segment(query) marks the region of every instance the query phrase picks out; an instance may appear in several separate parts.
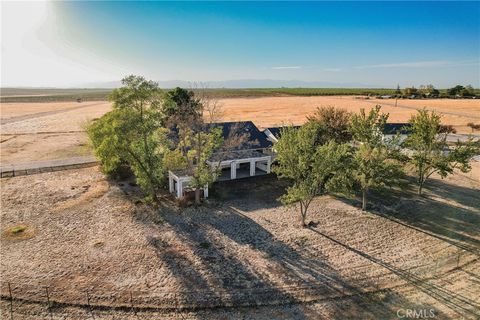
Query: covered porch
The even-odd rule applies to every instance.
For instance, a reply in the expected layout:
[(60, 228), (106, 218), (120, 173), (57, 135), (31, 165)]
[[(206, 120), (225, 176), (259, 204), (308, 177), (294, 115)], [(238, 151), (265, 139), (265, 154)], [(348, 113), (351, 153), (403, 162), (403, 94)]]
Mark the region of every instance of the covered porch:
[(223, 154), (216, 154), (213, 158), (206, 162), (211, 166), (212, 170), (220, 170), (219, 175), (217, 180), (220, 181), (232, 180), (256, 176), (269, 174), (271, 170), (272, 156), (255, 150), (244, 150), (242, 151), (229, 152), (227, 155)]
[[(243, 150), (239, 151), (232, 151), (227, 154), (216, 153), (211, 159), (206, 162), (213, 171), (220, 171), (216, 181), (222, 181), (233, 180), (269, 174), (271, 170), (272, 155), (263, 153), (255, 150)], [(169, 192), (175, 195), (176, 198), (182, 198), (190, 195), (194, 190), (188, 185), (192, 179), (185, 170), (177, 170), (175, 171), (169, 171)], [(205, 185), (202, 189), (204, 199), (208, 197), (208, 185)]]
[[(181, 170), (175, 171), (169, 171), (169, 192), (175, 195), (176, 198), (182, 198), (189, 194), (189, 193), (194, 192), (194, 189), (190, 187), (189, 183), (192, 179), (192, 177), (188, 175), (185, 171)], [(208, 185), (206, 185), (202, 188), (203, 196), (204, 198), (208, 198)]]

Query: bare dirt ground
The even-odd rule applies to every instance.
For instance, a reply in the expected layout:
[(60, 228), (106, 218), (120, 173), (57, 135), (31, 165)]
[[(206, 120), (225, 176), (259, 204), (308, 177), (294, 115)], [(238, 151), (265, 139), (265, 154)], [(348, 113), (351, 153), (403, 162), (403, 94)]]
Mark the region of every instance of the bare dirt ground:
[[(1, 165), (86, 155), (91, 152), (88, 147), (87, 138), (83, 131), (85, 123), (89, 120), (97, 118), (110, 110), (111, 106), (109, 102), (84, 102), (80, 103), (72, 102), (52, 102), (48, 103), (4, 103), (0, 105), (1, 117)], [(465, 125), (469, 122), (480, 123), (480, 100), (455, 100), (445, 99), (423, 100), (398, 100), (396, 108), (394, 100), (378, 100), (361, 98), (349, 96), (315, 96), (311, 97), (273, 97), (220, 99), (223, 106), (223, 119), (227, 121), (252, 120), (260, 127), (266, 127), (287, 124), (301, 124), (305, 121), (307, 116), (313, 113), (317, 107), (329, 105), (344, 108), (353, 112), (358, 112), (361, 107), (368, 110), (377, 104), (383, 105), (383, 111), (390, 113), (389, 122), (407, 122), (411, 115), (415, 113), (417, 108), (425, 107), (444, 113), (443, 122), (454, 126), (459, 133), (470, 133), (471, 129)]]
[(99, 117), (110, 110), (110, 102), (67, 103), (6, 103), (1, 105), (1, 161), (2, 165), (54, 159), (61, 159), (92, 154), (88, 144), (88, 139), (84, 131), (84, 126), (88, 121)]
[[(49, 286), (49, 298), (56, 303), (51, 309), (52, 318), (143, 319), (161, 318), (188, 319), (273, 319), (312, 319), (316, 318), (341, 319), (398, 319), (397, 313), (410, 309), (433, 310), (438, 319), (477, 319), (480, 315), (480, 199), (480, 163), (473, 163), (473, 171), (443, 180), (435, 179), (427, 186), (426, 197), (417, 197), (412, 190), (404, 192), (390, 191), (374, 195), (375, 203), (370, 213), (361, 213), (355, 200), (320, 196), (314, 201), (309, 218), (312, 222), (311, 228), (298, 229), (295, 208), (282, 207), (277, 199), (286, 186), (271, 175), (221, 184), (212, 188), (213, 199), (202, 208), (176, 208), (166, 195), (160, 207), (154, 210), (143, 204), (137, 187), (131, 182), (107, 181), (97, 167), (2, 179), (2, 227), (0, 271), (2, 276), (2, 296), (8, 294), (6, 283), (10, 281), (14, 297), (27, 299), (14, 301), (14, 316), (29, 319), (50, 318), (45, 303), (45, 286)], [(5, 235), (6, 230), (19, 225), (27, 226), (33, 236), (23, 239)], [(168, 309), (174, 307), (202, 307), (207, 309), (178, 312)], [(2, 301), (3, 315), (9, 315), (9, 303)], [(92, 308), (87, 305), (86, 291)]]
[(382, 111), (390, 114), (388, 122), (407, 122), (412, 114), (424, 107), (431, 110), (448, 113), (443, 115), (443, 123), (452, 125), (461, 133), (468, 133), (472, 131), (465, 125), (469, 122), (480, 122), (480, 100), (459, 100), (443, 99), (421, 100), (398, 100), (396, 108), (394, 99), (366, 99), (362, 97), (342, 96), (313, 96), (311, 97), (271, 97), (226, 99), (220, 100), (223, 106), (224, 118), (231, 121), (238, 120), (253, 120), (258, 126), (267, 127), (283, 124), (293, 124), (298, 125), (304, 123), (307, 117), (313, 113), (317, 107), (329, 105), (346, 109), (351, 112), (357, 112), (362, 108), (369, 110), (377, 104), (382, 105)]

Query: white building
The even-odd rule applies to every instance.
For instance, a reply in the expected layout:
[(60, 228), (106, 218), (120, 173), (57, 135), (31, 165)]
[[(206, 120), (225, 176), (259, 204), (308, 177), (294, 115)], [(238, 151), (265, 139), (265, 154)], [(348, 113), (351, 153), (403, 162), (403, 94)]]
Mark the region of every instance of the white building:
[[(207, 162), (213, 171), (219, 171), (218, 181), (232, 180), (269, 174), (271, 170), (272, 158), (272, 150), (273, 142), (268, 140), (266, 135), (257, 128), (250, 120), (246, 122), (228, 122), (215, 124), (222, 127), (223, 138), (228, 139), (231, 134), (244, 134), (248, 137), (248, 141), (242, 146), (230, 151), (215, 153)], [(177, 171), (169, 171), (169, 191), (179, 199), (194, 191), (188, 186), (192, 178), (183, 170)], [(204, 186), (202, 190), (204, 198), (208, 198), (208, 186)]]

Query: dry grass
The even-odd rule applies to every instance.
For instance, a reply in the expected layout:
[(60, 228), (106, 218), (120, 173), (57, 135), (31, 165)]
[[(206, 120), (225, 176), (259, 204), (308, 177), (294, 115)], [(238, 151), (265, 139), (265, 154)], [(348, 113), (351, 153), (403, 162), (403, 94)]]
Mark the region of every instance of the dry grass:
[(73, 190), (78, 189), (80, 193), (74, 197), (70, 197), (66, 200), (58, 203), (51, 209), (51, 213), (56, 213), (64, 211), (69, 209), (74, 208), (78, 209), (78, 207), (85, 205), (97, 198), (99, 198), (105, 194), (109, 190), (109, 186), (108, 182), (104, 180), (99, 180), (101, 181), (96, 181), (91, 184), (80, 186), (72, 186), (71, 189)]
[[(28, 116), (30, 118), (14, 122), (6, 123), (1, 126), (1, 164), (7, 164), (32, 161), (64, 158), (89, 154), (91, 151), (88, 147), (86, 133), (73, 131), (83, 131), (85, 122), (99, 117), (110, 110), (111, 106), (109, 102), (66, 103), (5, 103), (0, 106), (1, 119), (11, 121), (13, 117)], [(415, 108), (425, 107), (439, 111), (458, 114), (444, 114), (443, 122), (454, 126), (458, 133), (470, 133), (471, 129), (465, 125), (470, 122), (480, 123), (480, 100), (455, 100), (445, 99), (423, 100), (399, 100), (398, 104), (409, 108), (394, 107), (395, 100), (367, 100), (351, 96), (334, 96), (290, 97), (233, 98), (219, 100), (223, 107), (223, 120), (230, 121), (251, 120), (260, 127), (266, 127), (284, 124), (301, 124), (305, 122), (307, 116), (312, 114), (317, 107), (329, 105), (347, 109), (352, 112), (357, 112), (362, 108), (369, 109), (378, 104), (384, 105), (383, 111), (390, 113), (389, 122), (406, 122), (416, 112)], [(40, 112), (48, 112), (58, 110), (58, 113), (41, 116), (34, 116)], [(79, 106), (86, 106), (80, 109), (73, 109)]]
[[(383, 105), (382, 111), (390, 114), (389, 122), (407, 122), (416, 110), (407, 108), (395, 107), (395, 100), (362, 99), (350, 96), (337, 96), (329, 97), (315, 96), (313, 97), (272, 97), (227, 99), (220, 100), (223, 105), (224, 119), (229, 121), (242, 120), (253, 120), (258, 126), (266, 127), (284, 124), (293, 124), (298, 125), (304, 123), (309, 115), (313, 114), (316, 108), (329, 105), (346, 109), (350, 112), (358, 112), (362, 108), (369, 110), (377, 104)], [(469, 122), (475, 121), (475, 117), (480, 121), (480, 100), (458, 100), (436, 99), (434, 100), (398, 100), (398, 105), (402, 105), (415, 108), (421, 108), (425, 107), (442, 112), (463, 113), (463, 116), (443, 115), (443, 123), (453, 125), (461, 133), (470, 133), (470, 129), (465, 125)]]
[[(20, 219), (27, 225), (35, 225), (42, 231), (34, 239), (15, 243), (2, 240), (0, 270), (3, 278), (15, 284), (16, 295), (31, 298), (38, 294), (44, 301), (39, 283), (51, 285), (53, 300), (77, 303), (84, 300), (84, 293), (88, 288), (97, 303), (129, 304), (128, 292), (133, 291), (136, 306), (163, 306), (171, 297), (164, 292), (174, 292), (187, 300), (190, 291), (201, 292), (194, 297), (199, 300), (208, 295), (227, 297), (236, 301), (255, 298), (258, 303), (287, 302), (296, 299), (303, 301), (326, 299), (306, 306), (272, 307), (257, 311), (260, 317), (294, 308), (290, 316), (335, 318), (337, 314), (387, 319), (395, 316), (395, 307), (426, 306), (435, 308), (441, 318), (461, 318), (462, 312), (468, 317), (479, 303), (478, 258), (480, 237), (478, 233), (480, 206), (476, 197), (480, 189), (477, 177), (479, 163), (475, 163), (474, 175), (463, 174), (432, 182), (428, 185), (425, 198), (416, 197), (413, 192), (382, 196), (387, 202), (367, 216), (347, 200), (321, 196), (312, 203), (309, 218), (317, 223), (310, 229), (298, 229), (295, 209), (281, 206), (276, 200), (282, 191), (282, 185), (273, 178), (264, 177), (256, 183), (249, 179), (222, 186), (227, 195), (223, 200), (198, 209), (192, 208), (179, 209), (166, 204), (158, 211), (133, 202), (139, 191), (127, 183), (111, 185), (106, 193), (102, 174), (95, 168), (89, 168), (48, 173), (2, 180), (2, 223), (14, 226)], [(63, 204), (74, 214), (48, 214), (58, 203)], [(309, 284), (317, 286), (317, 291), (297, 292), (291, 289)], [(359, 292), (357, 298), (329, 299), (334, 295)], [(238, 297), (239, 292), (251, 292), (247, 297)], [(82, 190), (88, 184), (92, 192)]]
[(64, 110), (73, 108), (86, 103), (68, 102), (51, 102), (47, 103), (2, 103), (0, 108), (1, 114), (1, 120), (9, 119), (21, 116), (30, 115), (38, 113), (59, 110)]

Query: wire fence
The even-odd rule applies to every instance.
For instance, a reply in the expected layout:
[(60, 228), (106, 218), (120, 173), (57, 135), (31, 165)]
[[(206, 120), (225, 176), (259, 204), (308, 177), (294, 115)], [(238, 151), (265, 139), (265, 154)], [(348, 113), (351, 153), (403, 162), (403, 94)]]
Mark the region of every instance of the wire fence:
[[(406, 282), (416, 286), (430, 285), (428, 281), (466, 265), (478, 261), (479, 257), (463, 250), (458, 250), (456, 254), (451, 254), (430, 264), (409, 269), (397, 269), (388, 264), (382, 266), (390, 271), (375, 278), (361, 276), (362, 272), (357, 273), (354, 280), (342, 280), (327, 277), (316, 283), (303, 283), (281, 286), (274, 285), (270, 286), (247, 288), (208, 288), (188, 291), (170, 290), (161, 290), (154, 288), (150, 291), (133, 290), (111, 291), (104, 291), (93, 288), (79, 289), (52, 283), (47, 284), (20, 284), (3, 280), (1, 287), (1, 298), (11, 320), (24, 305), (30, 303), (43, 307), (43, 311), (50, 315), (65, 308), (74, 307), (91, 312), (95, 310), (103, 312), (107, 310), (119, 311), (132, 313), (149, 311), (162, 312), (182, 312), (190, 310), (275, 305), (280, 305), (349, 297), (390, 289), (402, 285)], [(388, 281), (383, 277), (391, 277), (393, 274), (402, 282)], [(436, 287), (428, 287), (430, 291)]]

